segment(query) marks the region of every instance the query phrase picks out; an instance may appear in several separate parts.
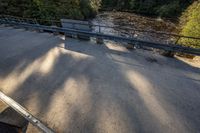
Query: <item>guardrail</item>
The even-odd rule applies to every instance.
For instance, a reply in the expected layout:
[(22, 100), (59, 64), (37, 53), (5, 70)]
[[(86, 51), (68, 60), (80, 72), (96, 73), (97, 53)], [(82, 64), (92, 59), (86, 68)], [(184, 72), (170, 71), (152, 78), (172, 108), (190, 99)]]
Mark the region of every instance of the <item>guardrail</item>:
[[(151, 33), (160, 35), (164, 35), (168, 36), (177, 37), (178, 39), (174, 42), (178, 42), (177, 40), (178, 40), (182, 38), (192, 39), (196, 40), (200, 40), (200, 37), (194, 37), (181, 35), (173, 33), (166, 32), (160, 31), (148, 30), (134, 29), (136, 28), (125, 27), (118, 25), (112, 26), (96, 24), (91, 24), (93, 23), (87, 24), (76, 22), (66, 22), (66, 23), (77, 25), (75, 24), (84, 25), (90, 25), (91, 27), (95, 27), (100, 30), (97, 32), (102, 33), (101, 31), (103, 31), (100, 29), (104, 28), (117, 29), (115, 28), (123, 30), (129, 30), (134, 32)], [(27, 18), (19, 17), (8, 15), (0, 15), (0, 19), (6, 19), (11, 21), (27, 23), (32, 24), (38, 24), (43, 25), (45, 22), (48, 26), (52, 25), (50, 26), (56, 26), (61, 27), (61, 21), (55, 20), (40, 19), (32, 18)]]
[[(12, 19), (10, 18), (0, 17), (0, 23), (5, 24), (7, 24), (20, 27), (21, 28), (29, 28), (37, 30), (44, 30), (53, 32), (57, 32), (66, 34), (76, 34), (93, 37), (95, 38), (99, 38), (107, 40), (115, 41), (119, 42), (123, 42), (142, 47), (148, 47), (153, 48), (160, 49), (171, 52), (178, 52), (190, 54), (195, 55), (199, 55), (200, 57), (200, 49), (187, 47), (178, 45), (179, 44), (174, 45), (173, 43), (169, 44), (164, 44), (141, 40), (133, 37), (124, 37), (113, 35), (104, 34), (100, 32), (95, 33), (93, 32), (82, 31), (80, 30), (72, 29), (57, 27), (47, 26), (38, 24), (38, 22), (37, 21), (33, 21), (30, 23), (29, 24), (27, 19), (27, 21), (25, 21), (22, 19), (18, 19), (13, 17)], [(176, 35), (179, 37), (183, 37), (184, 36), (180, 36)], [(200, 39), (200, 38), (194, 38), (196, 39)], [(165, 34), (167, 33), (162, 33)], [(189, 36), (188, 38), (190, 38)]]

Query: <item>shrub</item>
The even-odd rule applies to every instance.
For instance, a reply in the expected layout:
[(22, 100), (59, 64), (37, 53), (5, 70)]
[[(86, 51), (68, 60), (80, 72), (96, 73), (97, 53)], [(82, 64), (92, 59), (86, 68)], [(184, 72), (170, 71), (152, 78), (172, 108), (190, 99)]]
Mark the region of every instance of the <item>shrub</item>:
[(44, 19), (58, 19), (63, 18), (82, 19), (87, 19), (90, 17), (94, 17), (100, 7), (100, 4), (101, 0), (47, 0), (14, 0), (1, 0), (0, 5), (0, 14), (4, 14), (9, 15), (24, 17), (34, 17)]
[[(180, 34), (185, 36), (189, 36), (198, 37), (200, 38), (200, 2), (197, 1), (195, 2), (190, 6), (188, 8), (183, 14), (180, 20), (182, 22), (180, 23), (182, 28)], [(200, 48), (200, 40), (190, 39), (179, 39), (181, 40), (177, 43), (179, 43), (185, 46), (188, 46), (196, 48)]]

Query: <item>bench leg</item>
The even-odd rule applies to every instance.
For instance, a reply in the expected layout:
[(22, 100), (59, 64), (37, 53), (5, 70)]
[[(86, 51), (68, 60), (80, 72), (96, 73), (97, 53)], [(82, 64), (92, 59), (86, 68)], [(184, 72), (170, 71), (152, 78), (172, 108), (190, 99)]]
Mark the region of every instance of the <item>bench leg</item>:
[(90, 37), (89, 36), (81, 35), (78, 34), (77, 37), (78, 39), (83, 40), (89, 41), (90, 39)]
[(66, 33), (65, 34), (65, 38), (73, 38), (72, 34)]

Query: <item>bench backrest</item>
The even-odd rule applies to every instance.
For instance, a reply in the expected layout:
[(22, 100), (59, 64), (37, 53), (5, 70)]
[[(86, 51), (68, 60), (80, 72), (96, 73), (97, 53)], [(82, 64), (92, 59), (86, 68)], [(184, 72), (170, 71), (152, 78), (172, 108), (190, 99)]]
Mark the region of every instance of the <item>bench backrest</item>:
[(92, 27), (89, 21), (81, 21), (77, 20), (65, 19), (61, 19), (61, 23), (63, 28), (66, 28), (79, 30), (88, 31), (92, 31)]

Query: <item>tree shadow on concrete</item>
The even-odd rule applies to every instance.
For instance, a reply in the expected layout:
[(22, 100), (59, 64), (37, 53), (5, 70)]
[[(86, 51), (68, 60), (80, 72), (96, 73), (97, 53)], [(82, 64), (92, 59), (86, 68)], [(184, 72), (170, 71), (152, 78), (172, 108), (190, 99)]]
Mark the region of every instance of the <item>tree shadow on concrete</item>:
[[(88, 43), (77, 42), (66, 40), (64, 43), (64, 48), (52, 44), (50, 48), (44, 47), (41, 53), (37, 53), (38, 49), (34, 49), (30, 54), (30, 58), (26, 54), (23, 56), (26, 63), (17, 73), (26, 74), (25, 70), (29, 70), (32, 66), (36, 67), (23, 81), (9, 95), (29, 110), (50, 127), (59, 132), (164, 132), (176, 132), (199, 131), (198, 124), (200, 124), (197, 118), (197, 112), (187, 110), (186, 107), (194, 107), (199, 105), (199, 83), (192, 80), (185, 79), (183, 83), (179, 77), (174, 78), (169, 74), (165, 70), (172, 70), (178, 66), (174, 65), (160, 70), (154, 70), (162, 66), (147, 61), (148, 54), (143, 55), (139, 52), (123, 53), (115, 55), (116, 51), (113, 53), (105, 46), (100, 46)], [(54, 58), (53, 64), (49, 70), (42, 71), (43, 61), (51, 59), (46, 57), (35, 66), (33, 62), (42, 56), (47, 54), (52, 48), (55, 53), (60, 53)], [(199, 70), (186, 64), (187, 70), (192, 71), (199, 72)], [(139, 66), (128, 65), (122, 62), (128, 61)], [(194, 85), (189, 92), (187, 82)], [(164, 58), (155, 56), (155, 58), (166, 63)], [(195, 101), (195, 103), (191, 104), (185, 101), (185, 99)], [(121, 62), (118, 62), (112, 58), (119, 59), (119, 55)], [(182, 94), (187, 92), (187, 96)], [(49, 66), (44, 65), (46, 69)], [(141, 69), (140, 65), (144, 66)], [(6, 74), (0, 77), (5, 77)], [(178, 106), (180, 101), (180, 106)]]

